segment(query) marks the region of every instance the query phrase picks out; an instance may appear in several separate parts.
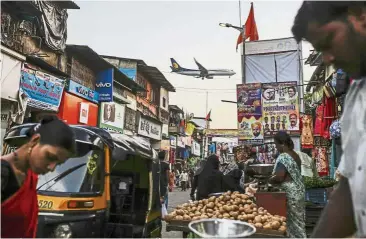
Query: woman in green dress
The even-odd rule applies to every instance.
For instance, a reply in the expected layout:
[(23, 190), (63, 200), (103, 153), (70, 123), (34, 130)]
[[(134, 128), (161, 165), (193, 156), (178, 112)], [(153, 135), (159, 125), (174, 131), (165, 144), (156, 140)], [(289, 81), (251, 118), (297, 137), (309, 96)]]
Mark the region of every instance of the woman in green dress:
[(274, 140), (277, 149), (280, 155), (277, 157), (273, 172), (273, 175), (270, 179), (270, 183), (279, 185), (282, 190), (286, 192), (287, 200), (287, 232), (289, 237), (294, 238), (306, 238), (305, 221), (305, 188), (301, 174), (301, 161), (299, 156), (294, 150), (294, 145), (290, 136), (285, 132), (280, 131), (275, 135)]

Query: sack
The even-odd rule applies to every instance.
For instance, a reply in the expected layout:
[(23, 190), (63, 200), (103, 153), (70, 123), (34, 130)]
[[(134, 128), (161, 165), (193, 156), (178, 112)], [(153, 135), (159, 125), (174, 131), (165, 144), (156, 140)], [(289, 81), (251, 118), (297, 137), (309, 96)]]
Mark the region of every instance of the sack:
[(166, 218), (164, 217), (168, 214), (165, 204), (162, 204), (162, 210), (161, 215), (162, 213), (162, 218)]

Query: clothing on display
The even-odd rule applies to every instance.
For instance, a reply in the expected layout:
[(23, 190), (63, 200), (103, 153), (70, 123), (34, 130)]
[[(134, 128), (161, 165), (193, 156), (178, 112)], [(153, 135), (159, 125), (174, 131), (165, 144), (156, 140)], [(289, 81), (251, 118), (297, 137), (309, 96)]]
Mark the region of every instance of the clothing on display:
[(329, 164), (327, 152), (327, 148), (323, 147), (315, 147), (313, 150), (313, 158), (315, 159), (317, 171), (318, 171), (319, 176), (323, 177), (324, 176), (328, 176), (329, 174)]
[(313, 121), (312, 116), (308, 115), (303, 115), (301, 118), (301, 127), (302, 125), (301, 132), (301, 144), (302, 148), (313, 148), (314, 144), (313, 129)]

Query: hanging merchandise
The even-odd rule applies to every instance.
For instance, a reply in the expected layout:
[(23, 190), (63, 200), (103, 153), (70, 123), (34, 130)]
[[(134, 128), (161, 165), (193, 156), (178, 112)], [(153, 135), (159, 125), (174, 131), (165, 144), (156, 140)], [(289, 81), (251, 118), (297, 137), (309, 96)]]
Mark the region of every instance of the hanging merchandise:
[(313, 120), (312, 116), (308, 115), (303, 115), (301, 118), (302, 127), (301, 132), (301, 147), (304, 148), (313, 148), (314, 144), (313, 131)]
[(336, 139), (341, 137), (341, 126), (339, 121), (338, 119), (334, 121), (333, 122), (329, 128), (330, 137), (333, 139)]
[(325, 105), (324, 112), (324, 116), (322, 122), (322, 131), (321, 136), (326, 137), (324, 138), (330, 139), (329, 128), (333, 121), (337, 118), (336, 107), (336, 102), (335, 98), (325, 98), (324, 101), (324, 107)]
[(322, 124), (324, 109), (324, 105), (322, 104), (316, 108), (316, 115), (314, 129), (314, 136), (321, 136), (322, 132)]
[(256, 147), (257, 157), (257, 161), (261, 163), (268, 164), (274, 164), (276, 159), (277, 152), (276, 147), (274, 143), (267, 143)]
[(329, 174), (329, 164), (327, 152), (327, 148), (325, 147), (315, 147), (313, 150), (312, 155), (315, 160), (316, 164), (316, 166), (319, 176), (323, 177), (324, 176), (328, 176)]
[(335, 87), (336, 93), (336, 97), (338, 97), (344, 94), (346, 94), (350, 85), (350, 79), (346, 73), (341, 69), (338, 69), (336, 73), (334, 74), (333, 79), (335, 79), (336, 82)]

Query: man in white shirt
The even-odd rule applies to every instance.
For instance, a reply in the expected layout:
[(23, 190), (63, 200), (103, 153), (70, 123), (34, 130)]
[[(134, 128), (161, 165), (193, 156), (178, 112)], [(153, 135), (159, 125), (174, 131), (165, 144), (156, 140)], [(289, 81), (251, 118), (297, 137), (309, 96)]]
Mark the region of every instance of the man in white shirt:
[(182, 190), (182, 191), (186, 191), (187, 187), (188, 177), (188, 173), (186, 171), (182, 171), (181, 176), (180, 174), (180, 179)]
[(297, 41), (306, 40), (310, 42), (318, 52), (322, 52), (324, 64), (334, 64), (337, 69), (342, 69), (355, 79), (352, 84), (347, 94), (341, 121), (342, 133), (341, 131), (343, 155), (338, 169), (341, 175), (337, 188), (333, 192), (311, 237), (333, 238), (348, 237), (354, 235), (358, 237), (366, 237), (366, 1), (341, 1), (337, 2), (327, 1), (304, 1), (296, 16), (292, 31)]

